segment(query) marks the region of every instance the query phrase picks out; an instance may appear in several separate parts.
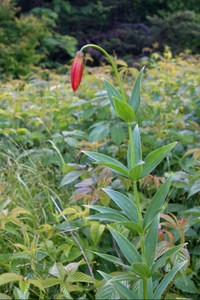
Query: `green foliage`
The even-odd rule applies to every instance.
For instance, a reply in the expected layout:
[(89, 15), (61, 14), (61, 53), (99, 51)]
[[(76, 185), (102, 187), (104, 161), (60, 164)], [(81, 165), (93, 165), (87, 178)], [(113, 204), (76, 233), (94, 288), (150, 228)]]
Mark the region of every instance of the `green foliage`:
[(7, 0), (5, 1), (1, 1), (0, 6), (0, 65), (1, 77), (17, 77), (24, 76), (36, 69), (33, 67), (42, 63), (47, 65), (47, 59), (50, 55), (54, 55), (61, 51), (69, 56), (73, 56), (76, 48), (76, 40), (72, 37), (67, 35), (63, 36), (54, 31), (56, 25), (52, 20), (52, 15), (45, 15), (42, 18), (34, 16), (33, 14), (27, 15), (20, 14), (20, 9), (15, 7), (11, 1)]
[[(149, 175), (137, 180), (142, 207), (143, 222), (141, 223), (131, 181), (126, 177), (132, 166), (130, 147), (126, 125), (115, 113), (105, 90), (117, 83), (111, 79), (112, 73), (107, 66), (96, 68), (86, 68), (82, 84), (75, 96), (69, 88), (69, 77), (58, 75), (44, 71), (23, 80), (14, 80), (1, 84), (0, 93), (0, 171), (1, 187), (0, 224), (1, 264), (0, 268), (2, 284), (0, 297), (4, 299), (14, 298), (77, 298), (90, 297), (90, 299), (143, 298), (143, 276), (146, 281), (149, 295), (153, 299), (165, 290), (164, 297), (192, 297), (198, 300), (199, 238), (199, 191), (198, 187), (199, 173), (199, 74), (197, 67), (199, 60), (193, 57), (186, 61), (184, 57), (170, 58), (171, 53), (167, 49), (164, 57), (153, 54), (147, 62), (141, 85), (142, 99), (136, 118), (138, 125), (131, 132), (133, 144), (137, 144), (134, 153), (134, 165), (159, 148), (166, 147), (166, 156)], [(136, 79), (138, 73), (137, 69), (128, 69), (124, 66), (124, 85), (127, 89), (127, 98), (131, 95), (133, 83)], [(92, 277), (82, 253), (70, 233), (69, 226), (80, 243), (92, 268), (96, 281)], [(146, 261), (135, 262), (141, 257), (141, 247), (146, 253)], [(111, 84), (106, 89), (103, 83), (98, 81), (99, 76)], [(174, 140), (178, 142), (173, 149), (173, 156), (168, 151), (168, 144), (170, 149)], [(62, 211), (57, 211), (52, 201), (52, 196)], [(137, 237), (144, 234), (143, 247)], [(160, 210), (165, 210), (158, 226)], [(174, 285), (165, 289), (172, 277)], [(91, 134), (95, 128), (104, 134)], [(86, 157), (85, 153), (90, 153), (92, 159)], [(167, 194), (167, 203), (162, 204)], [(94, 157), (98, 165), (93, 165)], [(147, 278), (150, 274), (149, 268), (153, 279)], [(104, 161), (105, 167), (99, 166)], [(183, 263), (190, 260), (190, 265)], [(184, 282), (188, 283), (188, 291)], [(171, 179), (170, 172), (174, 172)]]
[(179, 11), (165, 17), (157, 17), (159, 16), (148, 17), (149, 21), (152, 26), (151, 37), (153, 42), (158, 42), (163, 49), (166, 45), (172, 48), (174, 53), (179, 53), (185, 50), (190, 49), (194, 53), (198, 53), (200, 48), (200, 42), (199, 44), (200, 36), (200, 16), (191, 11)]

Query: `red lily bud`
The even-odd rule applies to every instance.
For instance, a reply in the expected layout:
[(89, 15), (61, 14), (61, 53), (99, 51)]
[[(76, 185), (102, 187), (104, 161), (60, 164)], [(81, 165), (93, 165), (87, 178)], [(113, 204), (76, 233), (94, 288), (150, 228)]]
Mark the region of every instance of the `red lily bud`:
[(78, 51), (76, 54), (74, 61), (72, 65), (71, 72), (71, 85), (74, 92), (75, 93), (79, 86), (80, 85), (83, 73), (84, 64), (83, 63), (83, 56), (84, 56), (82, 51)]

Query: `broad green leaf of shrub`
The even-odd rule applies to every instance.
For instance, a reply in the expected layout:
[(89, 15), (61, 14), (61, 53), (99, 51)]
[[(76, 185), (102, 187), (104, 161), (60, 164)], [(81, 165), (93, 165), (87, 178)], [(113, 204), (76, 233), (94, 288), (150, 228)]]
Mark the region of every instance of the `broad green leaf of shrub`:
[(131, 95), (130, 103), (129, 103), (130, 105), (133, 109), (135, 113), (137, 113), (139, 108), (141, 99), (140, 94), (140, 88), (142, 76), (144, 70), (144, 66), (141, 71), (139, 73), (134, 84)]
[(143, 171), (141, 175), (141, 178), (151, 173), (155, 168), (168, 154), (174, 147), (177, 143), (175, 142), (170, 144), (169, 144), (162, 147), (158, 149), (157, 149), (149, 154), (147, 156), (144, 160), (145, 163), (143, 167)]
[(97, 222), (93, 223), (90, 227), (90, 235), (92, 239), (94, 245), (96, 246), (98, 243), (102, 235), (105, 228), (105, 225), (103, 224), (99, 224), (99, 222)]
[(7, 283), (19, 281), (23, 280), (23, 276), (20, 275), (15, 273), (4, 273), (0, 275), (0, 285), (9, 284)]
[(114, 107), (116, 112), (119, 117), (127, 123), (133, 123), (131, 122), (135, 121), (135, 113), (132, 107), (127, 103), (123, 101), (116, 97), (113, 97)]
[(75, 171), (77, 170), (70, 172), (64, 176), (61, 182), (60, 187), (62, 187), (71, 183), (80, 177), (84, 172), (82, 171)]
[[(132, 291), (127, 287), (123, 284), (119, 282), (112, 282), (113, 287), (114, 286), (116, 290), (119, 294), (120, 295), (120, 299), (137, 299), (137, 298), (134, 292)], [(101, 271), (97, 271), (102, 275), (102, 277), (108, 281), (112, 280), (112, 276)]]
[(152, 268), (152, 274), (157, 271), (160, 267), (164, 265), (169, 258), (174, 254), (178, 253), (185, 245), (186, 244), (183, 244), (176, 246), (168, 250), (158, 259), (156, 261), (153, 265)]

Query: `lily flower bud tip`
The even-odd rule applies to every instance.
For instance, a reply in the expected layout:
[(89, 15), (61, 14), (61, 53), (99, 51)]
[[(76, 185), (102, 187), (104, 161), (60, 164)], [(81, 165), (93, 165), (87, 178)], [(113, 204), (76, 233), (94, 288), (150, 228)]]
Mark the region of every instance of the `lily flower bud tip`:
[(84, 55), (82, 51), (78, 51), (75, 56), (74, 62), (73, 62), (71, 70), (71, 85), (74, 92), (75, 93), (79, 86), (82, 78), (84, 65), (83, 60)]

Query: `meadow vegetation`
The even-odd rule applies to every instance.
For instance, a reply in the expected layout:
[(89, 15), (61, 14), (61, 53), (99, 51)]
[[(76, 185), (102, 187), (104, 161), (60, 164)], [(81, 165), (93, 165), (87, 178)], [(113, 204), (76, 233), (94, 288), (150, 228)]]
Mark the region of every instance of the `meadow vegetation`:
[[(115, 276), (120, 276), (124, 287), (128, 285), (126, 279), (123, 275), (126, 259), (120, 252), (115, 240), (110, 234), (105, 222), (87, 219), (89, 215), (94, 213), (87, 205), (96, 204), (116, 209), (109, 196), (101, 189), (109, 187), (133, 198), (131, 181), (116, 174), (107, 168), (96, 164), (82, 152), (87, 150), (100, 152), (125, 163), (128, 144), (128, 131), (123, 121), (118, 118), (112, 109), (102, 80), (106, 79), (114, 85), (113, 72), (110, 66), (103, 63), (100, 67), (86, 67), (81, 85), (76, 94), (72, 93), (69, 77), (70, 65), (66, 65), (67, 75), (40, 69), (24, 77), (3, 82), (0, 88), (0, 174), (1, 180), (0, 193), (1, 197), (0, 208), (0, 299), (103, 299), (120, 299), (119, 291), (114, 283), (106, 285), (102, 275), (106, 273)], [(200, 192), (200, 92), (199, 57), (182, 54), (174, 58), (167, 47), (163, 56), (156, 54), (143, 58), (132, 66), (128, 66), (125, 61), (114, 57), (127, 92), (129, 95), (139, 69), (145, 65), (141, 88), (141, 104), (138, 116), (138, 121), (142, 142), (142, 151), (144, 155), (160, 147), (176, 141), (176, 146), (152, 173), (139, 181), (141, 203), (143, 210), (148, 206), (149, 200), (169, 175), (173, 173), (172, 184), (161, 220), (156, 255), (157, 259), (172, 247), (187, 243), (179, 255), (169, 258), (153, 277), (165, 278), (172, 265), (182, 261), (188, 261), (184, 271), (178, 273), (163, 295), (164, 299), (174, 299), (178, 297), (185, 299), (198, 299), (199, 291), (199, 284), (200, 249), (199, 244)], [(123, 224), (112, 225), (131, 241), (137, 249), (140, 247), (137, 236)], [(121, 266), (106, 260), (96, 253), (115, 254), (123, 264)], [(134, 283), (130, 283), (134, 291)], [(86, 60), (92, 59), (86, 55)]]

